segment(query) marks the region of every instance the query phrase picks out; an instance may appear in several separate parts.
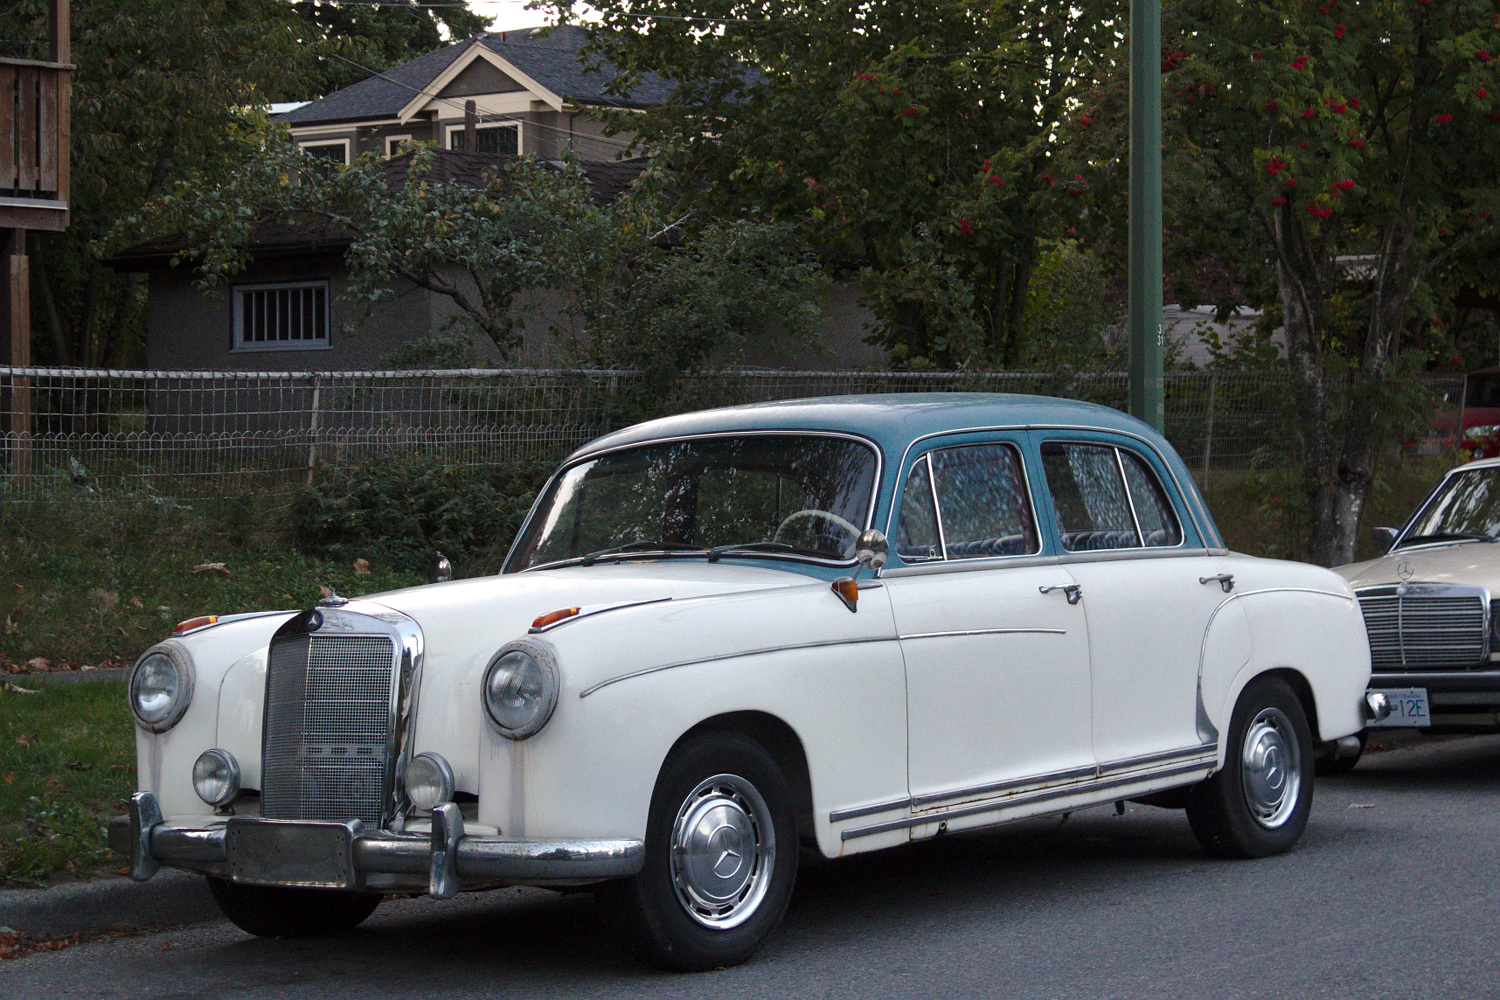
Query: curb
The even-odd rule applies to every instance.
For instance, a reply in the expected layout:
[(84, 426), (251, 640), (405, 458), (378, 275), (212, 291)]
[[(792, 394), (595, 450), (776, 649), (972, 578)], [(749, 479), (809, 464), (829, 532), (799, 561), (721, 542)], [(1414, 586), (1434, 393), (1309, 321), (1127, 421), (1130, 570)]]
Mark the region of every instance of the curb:
[(163, 870), (147, 882), (137, 883), (125, 878), (103, 879), (66, 884), (44, 889), (0, 889), (0, 925), (33, 937), (91, 933), (128, 928), (204, 922), (223, 918), (202, 876), (180, 871)]

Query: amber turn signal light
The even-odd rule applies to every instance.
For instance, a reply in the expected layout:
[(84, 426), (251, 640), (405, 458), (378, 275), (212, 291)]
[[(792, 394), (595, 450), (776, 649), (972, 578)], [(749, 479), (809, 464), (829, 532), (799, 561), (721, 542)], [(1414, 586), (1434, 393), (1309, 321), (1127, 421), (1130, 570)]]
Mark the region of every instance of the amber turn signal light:
[(218, 619), (218, 615), (207, 615), (191, 618), (180, 622), (173, 628), (172, 633), (174, 635), (216, 623)]
[(531, 627), (535, 629), (539, 629), (579, 614), (579, 607), (569, 607), (555, 610), (541, 615), (534, 620)]
[(846, 577), (835, 580), (832, 584), (832, 589), (852, 610), (858, 599), (858, 587), (855, 579)]

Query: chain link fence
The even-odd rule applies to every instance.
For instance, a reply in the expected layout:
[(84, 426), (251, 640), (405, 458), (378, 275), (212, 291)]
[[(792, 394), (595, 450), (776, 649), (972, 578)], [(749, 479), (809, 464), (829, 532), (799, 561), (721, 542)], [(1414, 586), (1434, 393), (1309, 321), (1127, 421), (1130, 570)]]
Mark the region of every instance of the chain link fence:
[[(402, 372), (196, 372), (0, 368), (0, 401), (5, 417), (5, 464), (0, 469), (0, 491), (15, 498), (60, 477), (102, 488), (125, 487), (170, 497), (227, 493), (308, 482), (316, 472), (350, 469), (375, 456), (418, 450), (458, 465), (493, 466), (523, 458), (555, 460), (624, 421), (630, 402), (651, 385), (643, 373), (608, 370), (479, 369)], [(1126, 409), (1129, 385), (1125, 373), (919, 373), (738, 370), (688, 376), (651, 399), (651, 409), (662, 413), (769, 400), (817, 396), (947, 391), (1027, 393), (1069, 397)], [(1194, 471), (1204, 476), (1296, 451), (1289, 379), (1281, 373), (1182, 372), (1165, 375), (1165, 434)], [(1429, 378), (1436, 425), (1455, 426), (1465, 384), (1462, 375)]]

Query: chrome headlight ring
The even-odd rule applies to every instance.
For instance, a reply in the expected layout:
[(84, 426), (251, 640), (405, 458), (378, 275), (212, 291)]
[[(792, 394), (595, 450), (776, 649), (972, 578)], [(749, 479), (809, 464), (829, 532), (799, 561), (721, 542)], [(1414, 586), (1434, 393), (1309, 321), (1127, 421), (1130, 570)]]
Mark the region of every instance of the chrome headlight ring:
[(152, 647), (142, 654), (133, 668), (128, 689), (128, 704), (137, 725), (151, 733), (161, 733), (171, 729), (180, 720), (192, 701), (195, 674), (191, 656), (179, 643), (169, 641)]
[(558, 701), (560, 678), (555, 650), (549, 643), (529, 638), (514, 641), (503, 646), (490, 661), (483, 676), (482, 699), (487, 717), (500, 735), (513, 740), (525, 739), (540, 731), (549, 721)]

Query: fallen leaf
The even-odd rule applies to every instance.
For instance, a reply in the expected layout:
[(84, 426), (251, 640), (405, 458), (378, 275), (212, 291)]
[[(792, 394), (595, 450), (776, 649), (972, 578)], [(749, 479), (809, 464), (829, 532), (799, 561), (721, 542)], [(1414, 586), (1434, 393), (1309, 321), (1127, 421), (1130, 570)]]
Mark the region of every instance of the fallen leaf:
[(1371, 809), (1376, 807), (1376, 803), (1355, 803), (1351, 802), (1348, 808), (1355, 809)]
[(66, 767), (71, 770), (82, 772), (91, 770), (93, 765), (87, 762), (74, 761), (66, 763)]
[(29, 695), (40, 693), (40, 689), (35, 689), (25, 688), (10, 682), (5, 682), (4, 689), (18, 694)]
[(363, 558), (359, 558), (354, 561), (353, 568), (356, 575), (368, 575), (370, 571), (369, 561)]
[(193, 574), (197, 574), (203, 572), (214, 571), (229, 575), (230, 571), (226, 564), (222, 562), (214, 562), (195, 565), (192, 569)]
[(117, 869), (117, 875), (125, 876), (130, 874), (131, 870), (129, 866), (125, 866)]
[(100, 668), (94, 665), (89, 665), (85, 664), (80, 667), (80, 671), (96, 671)]
[(4, 778), (4, 783), (8, 785), (14, 783), (15, 777), (15, 771), (9, 771)]
[(13, 585), (16, 592), (19, 593), (23, 593), (25, 589), (20, 583), (14, 583)]
[(69, 790), (59, 779), (53, 778), (46, 781), (44, 787), (50, 790), (59, 791), (67, 791)]
[(126, 771), (130, 770), (130, 766), (121, 764), (110, 764), (110, 770), (115, 771)]
[(46, 672), (52, 670), (52, 666), (51, 661), (46, 657), (38, 656), (30, 659), (26, 662), (26, 666), (29, 671), (36, 672)]
[(131, 597), (130, 603), (133, 608), (139, 609), (143, 607), (142, 603), (138, 597)]
[(22, 734), (16, 738), (16, 743), (21, 746), (28, 746), (40, 740), (37, 736), (28, 734)]

